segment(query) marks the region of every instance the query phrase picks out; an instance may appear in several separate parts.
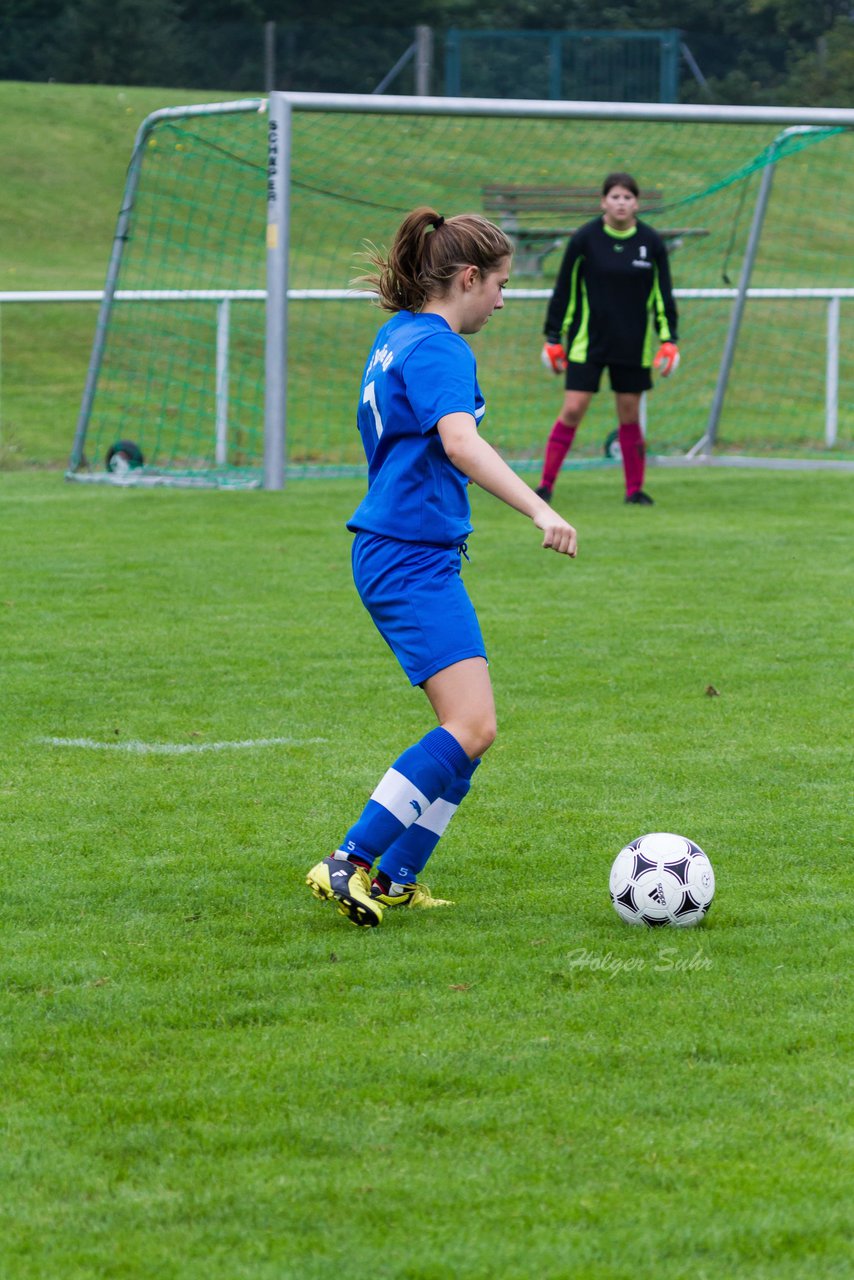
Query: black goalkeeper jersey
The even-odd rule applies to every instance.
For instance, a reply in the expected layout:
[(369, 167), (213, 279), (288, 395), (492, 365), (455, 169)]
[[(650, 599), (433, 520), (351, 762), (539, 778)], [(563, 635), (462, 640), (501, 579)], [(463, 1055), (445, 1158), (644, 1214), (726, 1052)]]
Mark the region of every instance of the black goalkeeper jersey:
[(607, 228), (600, 216), (582, 226), (569, 240), (548, 307), (544, 332), (549, 343), (561, 342), (569, 360), (580, 363), (615, 364), (650, 367), (658, 342), (677, 342), (677, 310), (673, 297), (667, 251), (659, 234), (640, 220), (627, 236)]

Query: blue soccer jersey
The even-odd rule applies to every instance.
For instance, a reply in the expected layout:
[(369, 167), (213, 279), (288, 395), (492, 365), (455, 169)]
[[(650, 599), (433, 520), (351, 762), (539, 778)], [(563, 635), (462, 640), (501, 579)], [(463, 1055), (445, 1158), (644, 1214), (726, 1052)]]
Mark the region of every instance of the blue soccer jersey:
[(471, 531), (468, 478), (449, 461), (435, 426), (441, 418), (455, 412), (469, 413), (479, 422), (486, 406), (477, 382), (475, 357), (469, 345), (438, 314), (401, 311), (386, 323), (378, 333), (363, 374), (357, 420), (368, 463), (368, 492), (346, 526), (351, 530), (363, 530), (400, 540), (455, 547), (463, 543)]

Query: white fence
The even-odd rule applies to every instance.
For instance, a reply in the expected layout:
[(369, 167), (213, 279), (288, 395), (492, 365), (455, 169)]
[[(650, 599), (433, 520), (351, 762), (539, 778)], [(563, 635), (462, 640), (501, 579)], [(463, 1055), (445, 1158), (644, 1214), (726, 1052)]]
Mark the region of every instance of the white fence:
[[(216, 462), (225, 463), (227, 451), (230, 321), (230, 303), (242, 301), (265, 302), (266, 290), (117, 290), (115, 301), (134, 302), (209, 301), (217, 307), (216, 369)], [(753, 299), (827, 300), (825, 383), (825, 443), (829, 448), (836, 444), (838, 429), (841, 300), (854, 300), (854, 288), (749, 288), (746, 297)], [(88, 291), (0, 291), (0, 309), (5, 304), (72, 303), (101, 303), (103, 290)], [(289, 301), (359, 300), (369, 296), (363, 292), (351, 290), (294, 290), (287, 291)], [(704, 299), (735, 300), (737, 288), (677, 289), (673, 290), (677, 299)], [(509, 299), (546, 301), (550, 296), (550, 289), (508, 289), (504, 295)], [(0, 347), (0, 371), (2, 371), (2, 347)]]

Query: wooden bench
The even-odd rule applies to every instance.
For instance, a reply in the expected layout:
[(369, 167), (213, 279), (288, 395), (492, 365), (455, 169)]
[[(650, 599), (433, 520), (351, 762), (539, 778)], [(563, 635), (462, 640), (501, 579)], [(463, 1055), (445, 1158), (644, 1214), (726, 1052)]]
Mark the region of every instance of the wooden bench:
[[(491, 184), (482, 188), (483, 211), (511, 237), (517, 248), (513, 264), (513, 273), (522, 276), (543, 274), (545, 258), (556, 249), (564, 247), (569, 237), (583, 224), (601, 213), (601, 188), (558, 185), (535, 186)], [(708, 230), (693, 228), (664, 228), (655, 226), (671, 254), (688, 238), (708, 236)], [(663, 209), (663, 193), (656, 188), (639, 192), (638, 215), (653, 222)]]

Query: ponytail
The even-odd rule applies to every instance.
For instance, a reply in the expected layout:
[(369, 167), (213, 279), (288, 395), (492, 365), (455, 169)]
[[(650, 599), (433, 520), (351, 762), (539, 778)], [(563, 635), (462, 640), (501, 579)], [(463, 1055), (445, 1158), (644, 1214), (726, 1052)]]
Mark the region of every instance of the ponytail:
[(368, 260), (377, 273), (361, 277), (359, 282), (375, 290), (381, 307), (392, 312), (404, 310), (419, 312), (428, 300), (446, 294), (455, 275), (465, 266), (474, 265), (484, 274), (496, 268), (501, 260), (513, 253), (513, 244), (501, 230), (480, 214), (461, 214), (446, 219), (429, 207), (423, 206), (412, 211), (403, 221), (386, 256), (373, 246), (368, 244)]

